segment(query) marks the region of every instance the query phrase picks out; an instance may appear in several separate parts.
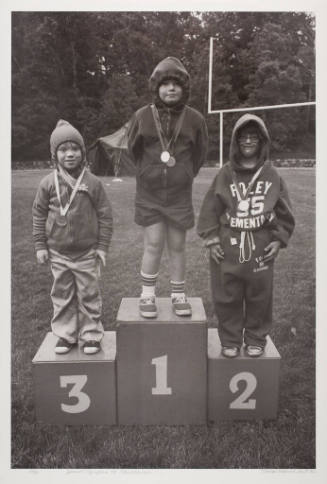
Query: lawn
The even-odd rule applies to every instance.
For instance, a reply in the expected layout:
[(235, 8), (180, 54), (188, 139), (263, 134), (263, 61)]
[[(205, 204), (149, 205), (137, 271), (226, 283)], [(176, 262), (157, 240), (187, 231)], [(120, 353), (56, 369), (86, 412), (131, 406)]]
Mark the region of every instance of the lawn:
[[(98, 426), (62, 427), (37, 423), (35, 417), (33, 395), (32, 360), (46, 333), (50, 330), (51, 304), (50, 297), (51, 277), (49, 268), (36, 265), (31, 233), (31, 208), (37, 185), (47, 170), (14, 171), (12, 175), (12, 461), (12, 468), (104, 468), (151, 468), (284, 469), (288, 468), (307, 469), (315, 468), (315, 172), (311, 169), (286, 169), (280, 169), (289, 187), (297, 223), (295, 232), (287, 250), (281, 251), (275, 267), (274, 322), (272, 338), (282, 357), (278, 419), (268, 421), (224, 421), (206, 426), (110, 426)], [(127, 178), (121, 183), (113, 183), (111, 178), (103, 177), (103, 182), (113, 207), (115, 228), (107, 265), (102, 277), (104, 325), (106, 330), (114, 329), (117, 311), (122, 297), (135, 297), (139, 295), (139, 273), (142, 250), (142, 231), (133, 223), (134, 178)], [(187, 257), (187, 294), (203, 298), (210, 327), (216, 324), (210, 297), (207, 264), (204, 259), (200, 240), (193, 229), (188, 234)], [(196, 180), (194, 188), (194, 206), (197, 213), (215, 169), (204, 168)], [(158, 296), (169, 295), (167, 259), (164, 255), (158, 286)]]

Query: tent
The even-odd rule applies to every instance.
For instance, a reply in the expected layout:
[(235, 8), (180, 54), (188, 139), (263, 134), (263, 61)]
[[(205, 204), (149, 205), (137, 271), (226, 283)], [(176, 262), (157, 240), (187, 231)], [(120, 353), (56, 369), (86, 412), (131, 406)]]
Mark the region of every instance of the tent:
[(117, 131), (112, 134), (98, 138), (90, 147), (88, 151), (88, 158), (91, 170), (94, 174), (102, 176), (117, 176), (135, 175), (135, 165), (129, 157), (127, 149), (127, 132), (129, 123), (127, 123)]

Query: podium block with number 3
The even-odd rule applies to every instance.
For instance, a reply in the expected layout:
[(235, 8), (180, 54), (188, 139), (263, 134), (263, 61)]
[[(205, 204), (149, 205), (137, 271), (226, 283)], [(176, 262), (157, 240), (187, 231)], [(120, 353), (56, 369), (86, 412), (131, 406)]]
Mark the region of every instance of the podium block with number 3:
[(68, 353), (64, 355), (56, 355), (54, 349), (58, 338), (49, 332), (40, 347), (33, 360), (33, 372), (35, 388), (35, 395), (36, 413), (38, 420), (48, 423), (65, 424), (116, 424), (116, 378), (115, 374), (116, 354), (116, 332), (106, 332), (101, 342), (101, 351), (94, 355), (84, 355), (82, 348), (74, 348)]
[(119, 325), (117, 335), (117, 363), (118, 423), (123, 424), (198, 424), (206, 422), (207, 387), (206, 358), (207, 336), (206, 315), (200, 298), (189, 298), (192, 308), (192, 317), (178, 317), (173, 313), (170, 298), (157, 298), (158, 316), (153, 320), (146, 320), (139, 315), (137, 298), (123, 298), (117, 317)]
[(231, 359), (221, 355), (221, 346), (217, 329), (209, 327), (208, 332), (208, 421), (215, 421), (234, 419), (253, 419), (276, 418), (278, 402), (280, 355), (269, 337), (267, 339), (267, 343), (264, 354), (258, 358), (251, 358), (245, 355), (243, 349), (239, 357)]

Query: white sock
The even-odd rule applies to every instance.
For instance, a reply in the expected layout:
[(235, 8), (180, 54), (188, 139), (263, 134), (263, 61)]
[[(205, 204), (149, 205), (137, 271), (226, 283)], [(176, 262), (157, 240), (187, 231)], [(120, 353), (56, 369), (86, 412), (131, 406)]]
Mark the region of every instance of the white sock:
[(155, 286), (144, 286), (143, 284), (142, 288), (142, 292), (141, 297), (148, 297), (155, 296)]
[(158, 273), (154, 274), (147, 274), (142, 271), (141, 272), (141, 276), (142, 288), (142, 292), (141, 297), (148, 297), (155, 296), (155, 292), (156, 282), (158, 277)]

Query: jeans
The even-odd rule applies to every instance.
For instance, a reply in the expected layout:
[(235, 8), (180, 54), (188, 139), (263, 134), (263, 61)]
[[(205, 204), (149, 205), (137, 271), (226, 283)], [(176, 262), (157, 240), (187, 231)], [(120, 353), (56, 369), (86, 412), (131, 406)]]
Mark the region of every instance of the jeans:
[(54, 334), (65, 339), (71, 343), (75, 343), (79, 339), (84, 342), (92, 340), (99, 341), (102, 339), (104, 332), (100, 318), (102, 309), (102, 301), (99, 288), (99, 261), (97, 260), (95, 250), (91, 249), (90, 251), (77, 259), (73, 259), (66, 255), (60, 254), (54, 250), (50, 250), (50, 256), (51, 268), (54, 279), (51, 294), (54, 309), (51, 327)]

